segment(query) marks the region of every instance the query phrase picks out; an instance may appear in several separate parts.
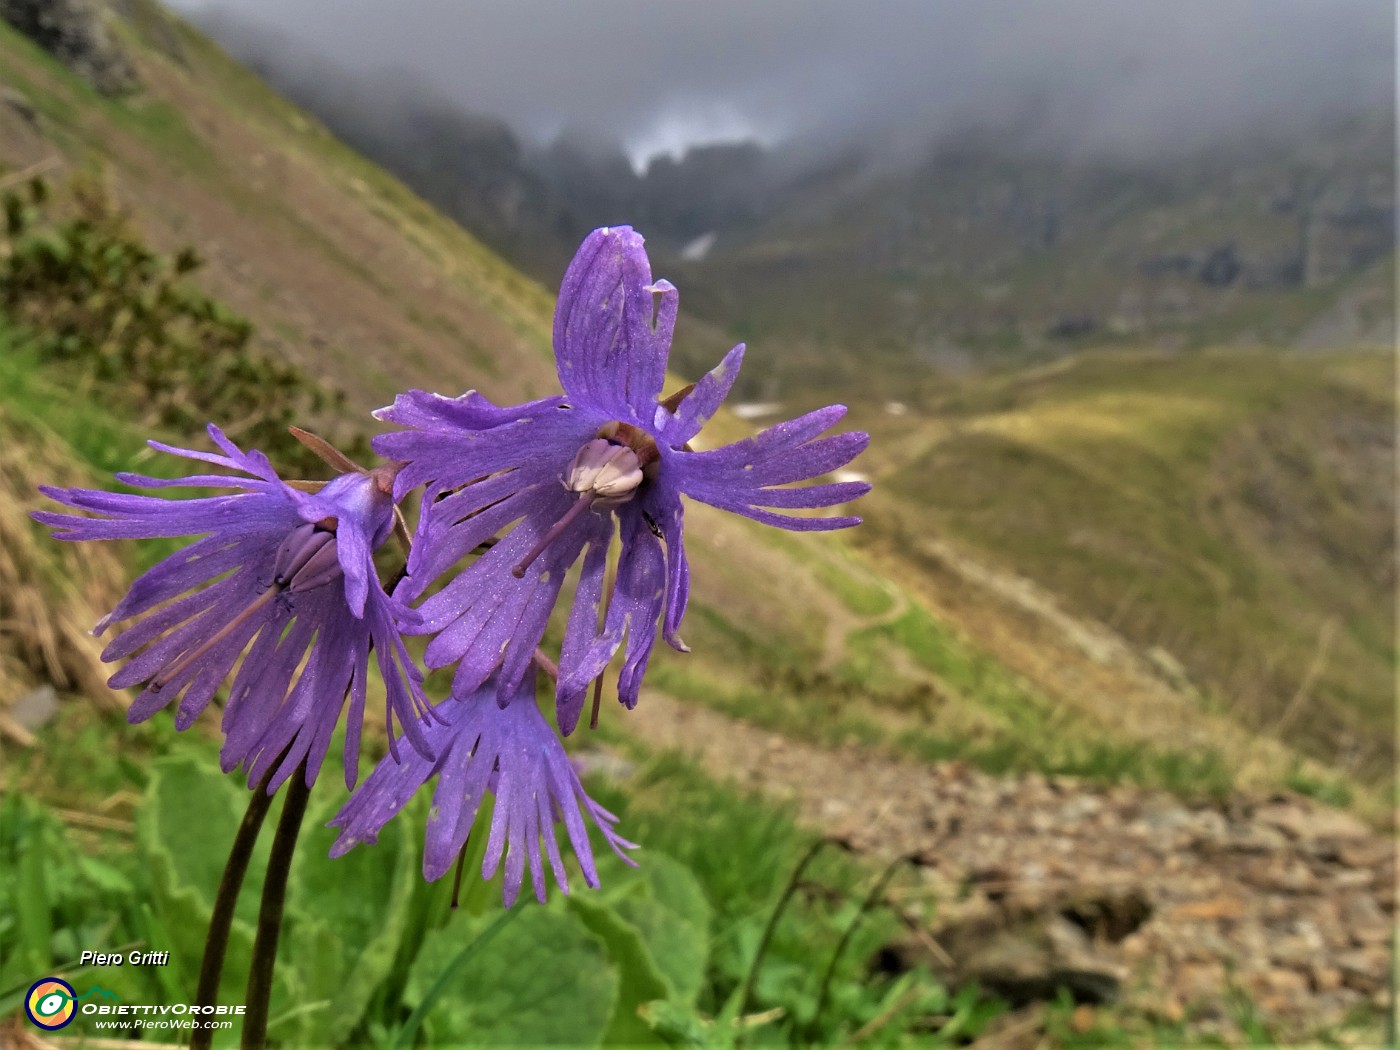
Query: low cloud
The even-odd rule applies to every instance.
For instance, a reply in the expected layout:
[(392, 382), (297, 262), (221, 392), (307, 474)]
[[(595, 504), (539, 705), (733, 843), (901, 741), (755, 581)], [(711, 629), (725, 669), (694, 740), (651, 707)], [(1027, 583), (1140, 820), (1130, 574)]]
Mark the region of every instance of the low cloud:
[(1170, 147), (1249, 127), (1270, 130), (1303, 120), (1394, 104), (1395, 10), (1384, 0), (1176, 0), (1169, 3), (1125, 3), (1120, 0), (944, 0), (873, 0), (857, 5), (834, 0), (716, 0), (704, 5), (634, 0), (395, 0), (174, 0), (203, 19), (216, 12), (267, 27), (311, 52), (362, 72), (411, 72), (466, 109), (502, 117), (527, 139), (544, 141), (566, 128), (583, 128), (622, 143), (635, 158), (701, 141), (750, 137), (765, 141), (868, 135), (882, 141), (1009, 122), (1071, 149), (1139, 151)]

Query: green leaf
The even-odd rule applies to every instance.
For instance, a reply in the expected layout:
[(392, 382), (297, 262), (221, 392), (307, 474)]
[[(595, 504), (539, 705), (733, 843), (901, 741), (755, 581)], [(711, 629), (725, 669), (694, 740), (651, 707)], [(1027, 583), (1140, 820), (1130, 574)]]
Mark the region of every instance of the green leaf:
[(707, 1023), (691, 1009), (674, 1003), (663, 1001), (654, 1001), (643, 1006), (640, 1011), (642, 1019), (667, 1045), (680, 1045), (706, 1050), (733, 1045), (733, 1041), (722, 1038), (729, 1031)]
[[(146, 792), (146, 800), (137, 821), (137, 841), (152, 863), (159, 888), (171, 893), (187, 893), (206, 908), (212, 906), (232, 842), (248, 800), (248, 792), (201, 757), (186, 755), (158, 759), (153, 765)], [(256, 923), (257, 897), (244, 887), (236, 914), (240, 920)], [(249, 866), (249, 879), (265, 870), (267, 846), (266, 835)]]
[(648, 889), (647, 897), (629, 893), (616, 903), (619, 913), (636, 927), (647, 944), (670, 988), (669, 999), (693, 1005), (703, 987), (708, 959), (710, 925), (712, 911), (698, 880), (686, 866), (670, 857), (657, 854), (648, 856), (637, 873)]
[(668, 856), (649, 853), (641, 867), (621, 872), (609, 881), (601, 897), (642, 941), (652, 961), (652, 966), (665, 985), (664, 997), (682, 1004), (694, 1004), (704, 984), (708, 958), (711, 908), (696, 877), (684, 864)]
[[(289, 998), (275, 1000), (268, 1024), (269, 1035), (276, 1041), (298, 1046), (343, 1045), (346, 1035), (359, 1021), (366, 1007), (363, 998), (351, 1005), (352, 1017), (340, 1018), (335, 1008), (338, 995), (344, 986), (347, 945), (330, 924), (289, 912), (284, 915), (284, 930), (279, 946), (279, 973), (285, 976), (291, 994)], [(284, 964), (291, 959), (301, 961), (302, 965), (290, 968)]]
[[(425, 1025), (429, 1045), (485, 1046), (534, 1045), (598, 1046), (608, 1024), (618, 992), (618, 978), (603, 946), (576, 915), (558, 906), (543, 907), (522, 901), (523, 912), (498, 932), (488, 949), (473, 957), (452, 976), (447, 991), (432, 1008)], [(498, 914), (476, 917), (459, 914), (442, 929), (428, 934), (411, 970), (406, 991), (407, 1006), (417, 1006), (461, 949), (488, 927)]]
[(665, 854), (648, 853), (638, 872), (646, 881), (653, 897), (685, 920), (703, 934), (708, 935), (713, 911), (696, 876), (685, 864)]
[[(607, 1045), (664, 1045), (654, 1030), (638, 1016), (638, 1009), (644, 1004), (657, 1000), (675, 998), (674, 991), (658, 964), (652, 948), (643, 938), (638, 926), (604, 901), (592, 896), (577, 894), (568, 898), (568, 906), (603, 943), (610, 959), (619, 972), (620, 992), (604, 1040)], [(639, 903), (661, 909), (654, 901), (644, 899)]]
[(43, 816), (32, 812), (24, 827), (26, 834), (20, 845), (16, 893), (20, 946), (35, 971), (48, 966), (50, 959), (52, 932), (47, 873), (52, 859), (49, 844), (52, 830)]
[(73, 855), (81, 875), (97, 892), (125, 896), (131, 895), (134, 891), (131, 881), (121, 870), (105, 862), (79, 852)]
[[(165, 998), (172, 1003), (178, 1001), (196, 986), (200, 960), (179, 958), (173, 952), (166, 966), (151, 967), (151, 971)], [(142, 903), (140, 910), (140, 920), (148, 946), (170, 945), (171, 941), (170, 933), (157, 917), (148, 903)]]
[(665, 997), (676, 1002), (693, 1005), (697, 1000), (704, 982), (708, 946), (705, 934), (655, 899), (641, 896), (621, 900), (615, 905), (618, 915), (636, 931), (649, 950), (665, 983)]
[(391, 1044), (392, 1050), (412, 1045), (423, 1022), (444, 993), (457, 977), (460, 970), (479, 954), (483, 952), (500, 931), (523, 912), (503, 911), (450, 959), (441, 969), (404, 1024), (395, 1030)]

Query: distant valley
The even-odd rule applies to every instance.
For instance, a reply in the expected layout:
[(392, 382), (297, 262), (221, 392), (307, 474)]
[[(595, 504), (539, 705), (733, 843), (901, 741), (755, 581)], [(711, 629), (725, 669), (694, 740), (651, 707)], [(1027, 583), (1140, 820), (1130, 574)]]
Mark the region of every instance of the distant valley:
[(355, 76), (283, 46), (244, 25), (215, 21), (210, 28), (223, 43), (348, 143), (380, 162), (498, 251), (547, 283), (559, 273), (578, 239), (596, 225), (627, 222), (646, 232), (658, 269), (681, 286), (687, 310), (711, 324), (681, 363), (692, 373), (708, 368), (725, 337), (762, 345), (773, 366), (740, 382), (745, 396), (767, 400), (804, 389), (875, 398), (906, 391), (909, 373), (936, 374), (1044, 361), (1084, 348), (1134, 346), (1180, 349), (1222, 344), (1317, 348), (1389, 344), (1394, 339), (1394, 134), (1390, 114), (1362, 111), (1282, 133), (1253, 131), (1155, 156), (1079, 156), (1056, 148), (1033, 122), (901, 142), (897, 160), (865, 143), (796, 143), (768, 149), (749, 143), (696, 147), (679, 159), (661, 156), (636, 173), (618, 144), (567, 129), (548, 147), (527, 146), (505, 125), (407, 80)]

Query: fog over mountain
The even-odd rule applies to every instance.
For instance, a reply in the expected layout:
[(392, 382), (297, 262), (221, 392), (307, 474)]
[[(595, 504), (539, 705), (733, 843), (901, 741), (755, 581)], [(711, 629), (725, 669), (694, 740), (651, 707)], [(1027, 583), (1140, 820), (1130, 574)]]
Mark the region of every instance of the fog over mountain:
[[(941, 2), (709, 4), (437, 2), (207, 0), (192, 13), (224, 47), (356, 150), (381, 164), (491, 247), (549, 286), (590, 228), (625, 222), (645, 231), (655, 264), (683, 284), (692, 316), (778, 347), (761, 400), (801, 384), (841, 388), (922, 371), (1046, 359), (1094, 345), (1187, 346), (1229, 341), (1305, 346), (1392, 340), (1395, 148), (1392, 8), (1373, 0), (1187, 0), (1159, 6), (1103, 0)], [(715, 347), (697, 343), (676, 360), (694, 374), (710, 366)]]
[(634, 161), (710, 141), (863, 138), (894, 147), (966, 128), (1012, 124), (1021, 135), (1072, 153), (1132, 153), (1176, 149), (1242, 129), (1271, 130), (1394, 102), (1395, 7), (1384, 0), (1176, 0), (1169, 4), (1066, 0), (1051, 4), (1020, 0), (876, 0), (858, 5), (829, 0), (719, 0), (703, 5), (631, 0), (478, 0), (469, 4), (450, 0), (174, 0), (216, 33), (232, 20), (274, 31), (289, 45), (364, 73), (400, 72), (425, 82), (464, 110), (500, 117), (528, 142), (543, 143), (567, 127), (622, 144)]

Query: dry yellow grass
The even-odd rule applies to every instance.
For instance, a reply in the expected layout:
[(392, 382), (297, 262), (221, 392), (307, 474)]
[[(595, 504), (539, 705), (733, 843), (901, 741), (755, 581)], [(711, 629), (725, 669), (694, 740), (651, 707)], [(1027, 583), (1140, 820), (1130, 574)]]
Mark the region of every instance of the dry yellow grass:
[(93, 624), (120, 599), (127, 576), (118, 551), (105, 544), (73, 545), (53, 542), (46, 528), (29, 519), (30, 511), (54, 505), (37, 491), (36, 478), (57, 485), (92, 485), (92, 478), (73, 462), (62, 441), (37, 425), (20, 419), (0, 405), (0, 707), (7, 707), (32, 688), (47, 682), (62, 690), (78, 692), (107, 706), (124, 708), (129, 701), (125, 694), (106, 687), (109, 668), (100, 661), (101, 643), (89, 633)]
[(1225, 414), (1218, 400), (1203, 397), (1156, 392), (1131, 393), (1113, 392), (1077, 398), (1065, 404), (1043, 405), (988, 416), (972, 421), (967, 429), (983, 430), (1034, 443), (1056, 445), (1064, 441), (1092, 441), (1111, 440), (1131, 442), (1150, 450), (1160, 449), (1165, 439), (1179, 439), (1197, 427), (1215, 425)]

